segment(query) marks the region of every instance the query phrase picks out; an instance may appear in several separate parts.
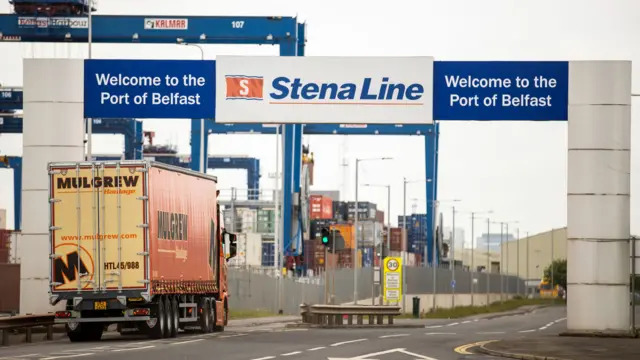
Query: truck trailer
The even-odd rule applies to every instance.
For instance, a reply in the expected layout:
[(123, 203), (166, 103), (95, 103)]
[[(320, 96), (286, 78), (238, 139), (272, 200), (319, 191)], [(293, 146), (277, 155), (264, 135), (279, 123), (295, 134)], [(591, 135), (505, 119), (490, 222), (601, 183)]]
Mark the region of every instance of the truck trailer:
[(133, 329), (155, 338), (176, 337), (180, 328), (205, 332), (223, 331), (228, 319), (229, 306), (226, 262), (236, 255), (236, 235), (222, 230), (216, 177), (148, 160), (130, 161), (60, 162), (48, 164), (50, 180), (50, 241), (51, 245), (50, 304), (65, 304), (64, 310), (55, 312), (55, 323), (64, 323), (71, 342), (99, 340), (107, 326), (118, 323), (118, 330)]

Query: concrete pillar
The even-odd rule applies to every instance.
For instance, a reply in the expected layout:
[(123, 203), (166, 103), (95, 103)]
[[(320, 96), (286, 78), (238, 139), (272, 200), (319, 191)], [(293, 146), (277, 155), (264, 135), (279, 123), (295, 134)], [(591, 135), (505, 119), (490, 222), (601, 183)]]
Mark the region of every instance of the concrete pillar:
[(49, 233), (49, 183), (47, 169), (47, 163), (57, 161), (82, 161), (84, 156), (83, 77), (83, 60), (53, 59), (25, 59), (23, 71), (24, 103), (23, 135), (22, 234), (18, 248), (21, 265), (21, 275), (20, 314), (45, 313), (53, 310), (49, 303), (50, 248)]
[(570, 61), (569, 72), (568, 171), (567, 225), (568, 289), (567, 330), (571, 333), (624, 333), (630, 331), (629, 280), (630, 249), (628, 241), (630, 234), (630, 178), (631, 62), (623, 61)]

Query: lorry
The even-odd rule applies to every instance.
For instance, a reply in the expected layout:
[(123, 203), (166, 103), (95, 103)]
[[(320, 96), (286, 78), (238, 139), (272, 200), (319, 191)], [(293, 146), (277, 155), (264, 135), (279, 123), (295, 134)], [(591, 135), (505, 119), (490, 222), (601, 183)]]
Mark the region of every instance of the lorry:
[(50, 252), (50, 304), (60, 306), (54, 317), (56, 323), (64, 324), (70, 342), (98, 341), (108, 325), (117, 324), (120, 331), (133, 329), (155, 339), (175, 337), (180, 329), (206, 332), (223, 331), (228, 320), (229, 302), (227, 278), (227, 261), (235, 256), (237, 236), (222, 229), (216, 177), (149, 160), (124, 160), (118, 161), (68, 162), (49, 163)]

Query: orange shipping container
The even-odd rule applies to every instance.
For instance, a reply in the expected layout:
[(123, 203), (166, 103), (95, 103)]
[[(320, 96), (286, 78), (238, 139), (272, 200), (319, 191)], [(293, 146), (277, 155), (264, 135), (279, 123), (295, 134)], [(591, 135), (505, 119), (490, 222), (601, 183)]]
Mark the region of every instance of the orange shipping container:
[(345, 244), (345, 249), (353, 249), (355, 244), (355, 233), (353, 224), (337, 224), (331, 226), (331, 229), (335, 229), (338, 230), (344, 239)]
[(310, 198), (310, 217), (312, 220), (319, 219), (329, 219), (333, 218), (333, 200), (328, 197), (320, 195), (311, 195)]

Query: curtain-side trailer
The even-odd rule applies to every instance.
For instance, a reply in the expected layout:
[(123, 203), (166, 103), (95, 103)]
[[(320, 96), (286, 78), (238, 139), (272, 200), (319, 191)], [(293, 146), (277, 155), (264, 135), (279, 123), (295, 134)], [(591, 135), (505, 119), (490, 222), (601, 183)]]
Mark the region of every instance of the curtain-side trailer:
[(72, 162), (50, 163), (48, 168), (50, 176), (50, 235), (51, 249), (50, 304), (65, 302), (65, 310), (55, 312), (55, 323), (64, 323), (71, 341), (98, 341), (107, 325), (117, 323), (119, 329), (135, 329), (155, 338), (175, 337), (179, 329), (196, 327), (205, 332), (222, 331), (226, 325), (229, 307), (226, 263), (236, 253), (236, 236), (222, 230), (216, 177), (156, 162), (139, 160), (133, 161)]

